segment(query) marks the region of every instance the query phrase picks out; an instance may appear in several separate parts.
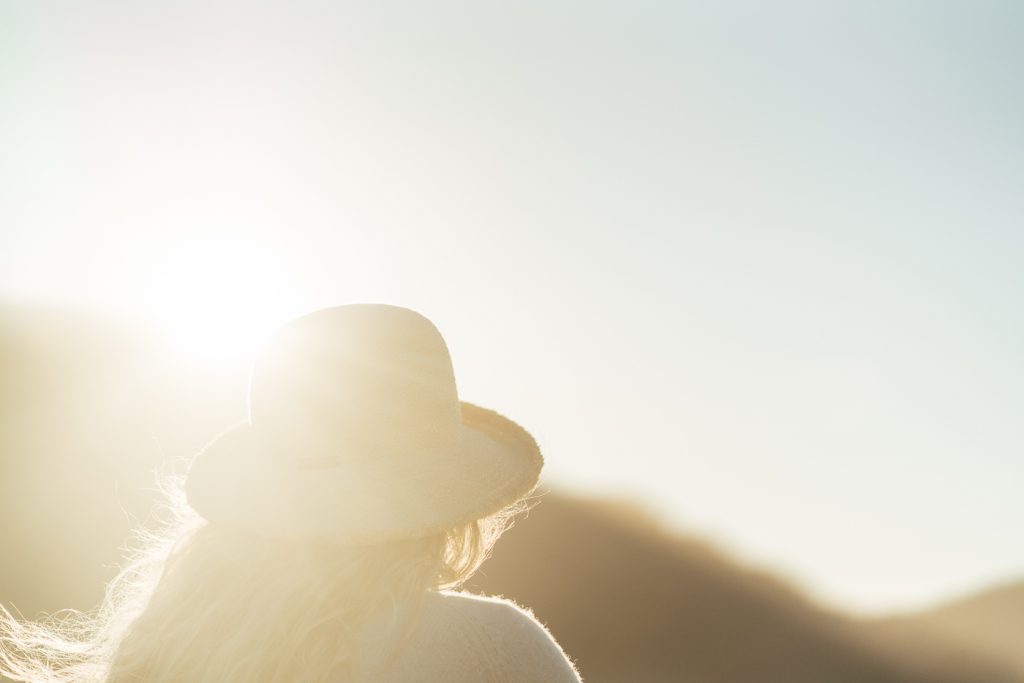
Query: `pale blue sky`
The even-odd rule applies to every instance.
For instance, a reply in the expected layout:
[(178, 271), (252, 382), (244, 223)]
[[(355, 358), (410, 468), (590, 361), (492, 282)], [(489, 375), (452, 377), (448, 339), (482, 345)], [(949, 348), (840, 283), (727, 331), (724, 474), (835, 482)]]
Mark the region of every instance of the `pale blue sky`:
[(1017, 493), (1024, 475), (1024, 191), (1023, 6), (1013, 2), (558, 2), (253, 3), (0, 2), (0, 297), (71, 302), (151, 318), (171, 329), (197, 324), (211, 335), (259, 328), (314, 307), (364, 299), (409, 305), (431, 316), (449, 339), (463, 396), (510, 413), (536, 432), (548, 456), (548, 481), (584, 490), (621, 491), (647, 501), (681, 527), (713, 534), (742, 557), (784, 571), (827, 602), (868, 611), (914, 606), (998, 579), (1024, 575), (1024, 498)]

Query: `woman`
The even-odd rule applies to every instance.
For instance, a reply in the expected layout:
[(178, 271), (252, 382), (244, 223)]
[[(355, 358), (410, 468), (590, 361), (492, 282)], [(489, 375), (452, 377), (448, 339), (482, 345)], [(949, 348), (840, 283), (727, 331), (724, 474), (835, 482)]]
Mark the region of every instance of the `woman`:
[(219, 436), (196, 457), (184, 481), (168, 482), (168, 520), (161, 532), (145, 536), (141, 548), (109, 587), (103, 606), (97, 614), (48, 624), (22, 623), (0, 610), (0, 673), (20, 682), (99, 681), (109, 683), (132, 681), (438, 681), (579, 682), (576, 670), (547, 631), (530, 614), (508, 601), (453, 592), (478, 568), (537, 482), (543, 460), (531, 436), (515, 423), (491, 411), (459, 401), (450, 359), (443, 338), (427, 319), (407, 309), (379, 304), (328, 308), (294, 320), (275, 333), (256, 360), (250, 377), (249, 419)]

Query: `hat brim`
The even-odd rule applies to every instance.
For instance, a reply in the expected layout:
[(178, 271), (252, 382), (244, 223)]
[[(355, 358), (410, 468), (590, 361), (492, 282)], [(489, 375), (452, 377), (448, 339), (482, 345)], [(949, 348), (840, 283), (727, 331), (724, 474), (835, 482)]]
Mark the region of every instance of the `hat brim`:
[(186, 478), (186, 494), (190, 506), (206, 520), (250, 534), (265, 537), (360, 544), (431, 535), (495, 514), (531, 493), (537, 484), (544, 460), (534, 439), (525, 429), (499, 413), (461, 401), (461, 423), (453, 450), (443, 454), (426, 454), (413, 460), (371, 456), (356, 463), (341, 462), (325, 467), (282, 466), (282, 459), (266, 451), (270, 447), (253, 426), (243, 422), (220, 435), (197, 455)]

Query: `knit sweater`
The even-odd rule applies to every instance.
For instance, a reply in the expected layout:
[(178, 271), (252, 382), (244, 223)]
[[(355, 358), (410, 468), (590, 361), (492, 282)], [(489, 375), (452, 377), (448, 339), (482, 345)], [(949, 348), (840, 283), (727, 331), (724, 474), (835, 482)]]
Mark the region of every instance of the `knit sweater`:
[(452, 592), (432, 592), (427, 595), (404, 640), (392, 620), (376, 624), (376, 634), (371, 634), (356, 667), (356, 680), (378, 683), (442, 682), (447, 683), (580, 683), (580, 678), (573, 665), (548, 631), (530, 612), (507, 600)]

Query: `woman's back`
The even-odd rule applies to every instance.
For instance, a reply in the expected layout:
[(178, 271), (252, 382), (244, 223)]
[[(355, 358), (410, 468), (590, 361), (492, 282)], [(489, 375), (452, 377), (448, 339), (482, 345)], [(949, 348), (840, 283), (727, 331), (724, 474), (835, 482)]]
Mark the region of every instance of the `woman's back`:
[(31, 683), (212, 683), (309, 681), (575, 683), (580, 678), (546, 629), (527, 612), (508, 601), (449, 592), (472, 576), (537, 484), (544, 458), (532, 436), (512, 419), (459, 400), (447, 347), (433, 323), (411, 310), (386, 305), (353, 305), (320, 310), (289, 322), (268, 339), (254, 364), (249, 383), (249, 418), (222, 433), (192, 460), (186, 478), (168, 480), (168, 524), (154, 531), (145, 529), (142, 544), (109, 587), (102, 609), (57, 628), (20, 622), (0, 608), (0, 675)]

